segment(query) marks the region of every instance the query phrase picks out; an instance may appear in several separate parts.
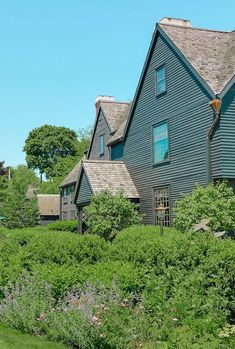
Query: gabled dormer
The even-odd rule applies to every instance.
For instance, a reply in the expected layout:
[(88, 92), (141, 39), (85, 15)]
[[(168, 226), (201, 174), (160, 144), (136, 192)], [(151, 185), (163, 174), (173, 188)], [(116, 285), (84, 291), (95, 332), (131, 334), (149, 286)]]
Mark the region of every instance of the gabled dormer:
[(111, 160), (111, 149), (109, 145), (109, 142), (123, 124), (127, 120), (130, 107), (130, 102), (116, 102), (112, 96), (98, 96), (95, 103), (96, 109), (96, 118), (90, 146), (88, 151), (87, 158), (93, 160)]

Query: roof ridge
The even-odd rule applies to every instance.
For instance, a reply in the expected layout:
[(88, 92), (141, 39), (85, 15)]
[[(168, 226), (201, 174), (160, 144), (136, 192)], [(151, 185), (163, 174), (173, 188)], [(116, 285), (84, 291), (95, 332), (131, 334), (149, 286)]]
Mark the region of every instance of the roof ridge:
[(226, 31), (213, 29), (209, 29), (198, 27), (189, 27), (177, 25), (162, 23), (157, 23), (157, 25), (164, 26), (179, 28), (190, 30), (198, 30), (203, 31), (216, 32), (228, 34), (232, 33), (235, 30), (230, 31)]
[(107, 160), (92, 159), (86, 159), (81, 162), (86, 163), (105, 163), (124, 164), (124, 161)]
[(103, 101), (99, 103), (102, 104), (126, 104), (128, 105), (132, 102), (127, 102), (115, 101)]

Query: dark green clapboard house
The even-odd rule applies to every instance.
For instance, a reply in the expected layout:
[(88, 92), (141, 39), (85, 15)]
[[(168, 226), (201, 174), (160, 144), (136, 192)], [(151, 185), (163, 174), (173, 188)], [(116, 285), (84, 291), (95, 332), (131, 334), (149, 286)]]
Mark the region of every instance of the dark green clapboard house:
[[(173, 204), (180, 198), (181, 193), (190, 193), (197, 182), (204, 185), (212, 181), (227, 179), (235, 188), (235, 31), (230, 32), (207, 30), (192, 27), (190, 21), (168, 18), (164, 18), (156, 26), (133, 101), (125, 110), (125, 116), (118, 108), (109, 121), (104, 110), (100, 108), (97, 117), (87, 161), (81, 168), (76, 190), (75, 201), (81, 216), (83, 207), (89, 203), (91, 196), (96, 194), (93, 183), (101, 181), (107, 184), (100, 187), (108, 189), (113, 181), (116, 190), (118, 186), (123, 187), (128, 192), (130, 183), (120, 171), (114, 178), (108, 173), (100, 179), (100, 167), (104, 166), (105, 161), (109, 161), (110, 166), (120, 163), (124, 166), (134, 185), (136, 197), (140, 202), (140, 209), (145, 215), (145, 224), (152, 224), (156, 222), (155, 208), (162, 202), (167, 208), (165, 225), (171, 224)], [(86, 169), (90, 159), (96, 160), (97, 166), (92, 173)], [(119, 121), (115, 127), (110, 126), (115, 119)], [(107, 124), (105, 128), (102, 122)]]

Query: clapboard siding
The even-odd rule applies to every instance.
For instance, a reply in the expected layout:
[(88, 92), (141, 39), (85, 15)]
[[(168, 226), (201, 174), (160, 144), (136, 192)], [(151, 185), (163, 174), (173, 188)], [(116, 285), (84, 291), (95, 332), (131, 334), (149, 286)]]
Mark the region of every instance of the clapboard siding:
[(102, 110), (101, 108), (100, 110), (93, 138), (90, 151), (89, 158), (95, 160), (100, 158), (99, 151), (99, 137), (104, 134), (104, 145), (105, 143), (104, 150), (104, 155), (101, 160), (109, 160), (110, 158), (110, 154), (109, 149), (106, 145), (106, 144), (109, 140), (111, 138), (110, 133), (110, 129), (107, 122)]
[(77, 202), (75, 203), (79, 206), (81, 206), (89, 202), (90, 202), (92, 195), (92, 191), (90, 187), (90, 185), (88, 181), (84, 171), (82, 171), (81, 177), (81, 181), (77, 197)]
[[(207, 132), (213, 120), (213, 113), (209, 106), (210, 97), (202, 85), (196, 79), (161, 35), (158, 35), (142, 82), (128, 130), (124, 150), (124, 160), (140, 195), (140, 209), (145, 215), (145, 223), (150, 224), (154, 223), (153, 187), (169, 186), (170, 190), (171, 214), (173, 205), (179, 198), (181, 193), (187, 193), (191, 191), (196, 183), (204, 184), (208, 183), (208, 165), (206, 139)], [(164, 120), (168, 120), (170, 145), (170, 161), (153, 167), (152, 126)], [(167, 80), (167, 92), (156, 97), (155, 92), (155, 69), (165, 63)]]
[(235, 178), (235, 83), (223, 98), (221, 117), (220, 122), (221, 151), (222, 157), (221, 163), (222, 171), (222, 178)]
[(122, 160), (123, 158), (124, 143), (122, 142), (116, 144), (111, 146), (111, 160)]

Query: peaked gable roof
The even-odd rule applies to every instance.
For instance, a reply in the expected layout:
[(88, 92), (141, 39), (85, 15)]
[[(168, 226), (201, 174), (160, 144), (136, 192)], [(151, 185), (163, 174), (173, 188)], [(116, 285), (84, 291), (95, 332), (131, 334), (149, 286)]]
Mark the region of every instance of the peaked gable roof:
[(219, 94), (233, 77), (235, 74), (235, 32), (230, 32), (210, 30), (188, 27), (183, 27), (159, 23), (159, 26), (167, 35), (182, 53), (215, 94)]
[(89, 183), (90, 187), (92, 191), (95, 195), (103, 191), (108, 190), (114, 195), (118, 193), (118, 191), (123, 190), (125, 197), (132, 199), (139, 198), (139, 194), (129, 173), (123, 161), (116, 161), (94, 160), (82, 160), (82, 166), (80, 172), (78, 184), (76, 188), (75, 198), (75, 202), (77, 201), (77, 197), (81, 181), (81, 177), (83, 173), (85, 174)]
[[(235, 31), (229, 32), (209, 30), (182, 26), (157, 23), (144, 64), (128, 117), (123, 133), (123, 139), (126, 138), (128, 130), (138, 98), (153, 50), (159, 33), (163, 36), (174, 50), (179, 54), (181, 58), (202, 84), (211, 96), (213, 99), (217, 93), (218, 95), (218, 84), (221, 83), (219, 90), (222, 97), (227, 87), (235, 83)], [(217, 53), (217, 59), (210, 58), (211, 60), (209, 66), (208, 73), (206, 73), (208, 56), (213, 56), (213, 49), (215, 49)], [(220, 49), (223, 53), (214, 48), (212, 44), (221, 44)], [(201, 47), (203, 47), (204, 53), (201, 57)], [(210, 48), (206, 49), (206, 44), (209, 44)], [(222, 61), (220, 61), (219, 57), (223, 57)]]
[(97, 125), (100, 116), (101, 110), (107, 123), (111, 134), (115, 133), (123, 123), (127, 121), (130, 109), (131, 103), (129, 102), (118, 102), (114, 101), (110, 102), (104, 101), (100, 103), (100, 107), (95, 121), (94, 128), (89, 148), (87, 156), (89, 158), (92, 146), (96, 131)]

